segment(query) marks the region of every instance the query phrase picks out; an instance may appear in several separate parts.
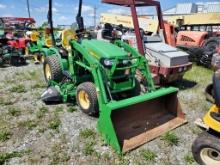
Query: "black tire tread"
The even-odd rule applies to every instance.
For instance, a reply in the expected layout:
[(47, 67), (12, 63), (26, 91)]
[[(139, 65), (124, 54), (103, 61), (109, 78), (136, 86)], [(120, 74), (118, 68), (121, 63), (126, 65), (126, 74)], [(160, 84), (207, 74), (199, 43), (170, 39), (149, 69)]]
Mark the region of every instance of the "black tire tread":
[(192, 146), (192, 151), (194, 159), (201, 165), (205, 165), (201, 158), (200, 157), (200, 152), (203, 147), (209, 147), (218, 149), (220, 152), (220, 138), (213, 135), (205, 131), (203, 132), (199, 135), (198, 136), (194, 142)]
[[(52, 74), (51, 76), (51, 80), (53, 80), (57, 82), (59, 82), (63, 79), (63, 75), (61, 66), (59, 62), (59, 60), (57, 56), (53, 55), (54, 56), (50, 56), (46, 57), (45, 61), (44, 62), (44, 72), (45, 70), (45, 65), (48, 64), (50, 66)], [(47, 81), (46, 74), (45, 76), (45, 80)]]

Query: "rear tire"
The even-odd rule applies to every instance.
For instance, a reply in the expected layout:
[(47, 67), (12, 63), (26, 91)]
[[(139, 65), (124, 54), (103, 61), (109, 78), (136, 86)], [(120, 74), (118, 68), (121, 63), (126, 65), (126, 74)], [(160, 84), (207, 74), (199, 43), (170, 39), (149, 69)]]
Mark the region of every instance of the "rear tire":
[(201, 58), (204, 54), (204, 49), (200, 48), (190, 48), (188, 51), (189, 55), (190, 53), (189, 60), (192, 62), (196, 62), (196, 64), (200, 64), (200, 60)]
[(202, 133), (197, 137), (192, 146), (192, 151), (194, 159), (201, 165), (219, 165), (220, 163), (220, 141), (219, 137), (217, 137), (205, 131), (205, 132)]
[(205, 43), (203, 47), (204, 49), (204, 54), (201, 59), (201, 63), (205, 65), (207, 67), (211, 67), (211, 61), (213, 54), (214, 54), (218, 51), (216, 50), (220, 44), (220, 37), (213, 37), (209, 39), (205, 42)]
[(205, 51), (209, 51), (216, 52), (216, 49), (220, 43), (220, 37), (215, 37), (208, 39), (205, 43), (204, 45)]
[(98, 100), (97, 95), (96, 88), (94, 84), (90, 82), (83, 82), (85, 83), (81, 83), (77, 88), (76, 100), (78, 105), (83, 112), (87, 114), (92, 116), (96, 115), (99, 111), (98, 104)]
[(57, 81), (55, 82), (59, 82), (63, 79), (63, 75), (61, 66), (59, 60), (57, 56), (53, 55), (54, 56), (50, 56), (46, 58), (43, 64), (43, 66), (45, 81), (48, 82), (50, 80)]

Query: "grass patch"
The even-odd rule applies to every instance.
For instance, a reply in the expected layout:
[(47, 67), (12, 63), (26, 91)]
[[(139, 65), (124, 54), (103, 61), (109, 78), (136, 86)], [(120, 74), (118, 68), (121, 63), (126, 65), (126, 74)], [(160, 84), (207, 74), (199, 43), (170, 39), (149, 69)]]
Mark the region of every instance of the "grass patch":
[(60, 119), (56, 116), (54, 118), (49, 121), (49, 126), (48, 126), (50, 129), (57, 130), (57, 132), (61, 123)]
[(173, 146), (174, 145), (178, 145), (179, 141), (179, 139), (175, 133), (171, 132), (168, 132), (164, 134), (161, 138), (161, 140), (165, 141), (167, 144)]
[(32, 78), (37, 76), (37, 71), (29, 71), (28, 73)]
[(66, 148), (62, 143), (64, 143), (64, 142), (60, 143), (57, 143), (53, 145), (51, 150), (52, 154), (50, 157), (51, 160), (50, 165), (56, 165), (63, 164), (68, 161), (70, 160), (70, 156), (67, 154), (66, 150), (67, 150)]
[(43, 127), (42, 128), (38, 128), (38, 132), (40, 133), (44, 133), (47, 129)]
[(7, 99), (3, 97), (0, 97), (0, 105), (6, 106), (9, 105), (13, 105), (15, 103), (13, 102), (12, 102), (10, 98), (7, 98)]
[(72, 113), (76, 111), (76, 108), (72, 107), (70, 107), (67, 109), (67, 113), (68, 112)]
[(39, 89), (47, 87), (45, 86), (47, 85), (43, 82), (41, 82), (34, 84), (32, 87), (32, 89)]
[(36, 116), (39, 120), (40, 119), (44, 116), (45, 113), (41, 112), (43, 111), (39, 111), (37, 113), (36, 111)]
[(11, 92), (18, 93), (23, 93), (27, 92), (27, 91), (24, 85), (22, 84), (18, 84), (20, 85), (14, 86), (10, 89)]
[(141, 152), (141, 156), (147, 161), (154, 161), (157, 156), (155, 153), (149, 150), (142, 150)]
[(95, 138), (96, 134), (96, 132), (94, 130), (86, 128), (85, 130), (80, 131), (79, 136), (85, 139), (90, 138)]
[(55, 112), (60, 113), (58, 112), (63, 112), (63, 107), (61, 106), (59, 106), (55, 108)]
[(70, 160), (70, 156), (65, 153), (57, 153), (53, 154), (51, 163), (49, 164), (52, 165), (57, 165), (61, 164)]
[(50, 110), (48, 108), (43, 106), (43, 108), (42, 106), (39, 110), (44, 113), (46, 113)]
[(24, 152), (22, 152), (12, 151), (14, 152), (6, 153), (1, 152), (0, 155), (0, 164), (3, 164), (7, 161), (12, 158), (18, 157), (22, 157), (24, 154)]
[(91, 141), (86, 143), (84, 148), (83, 151), (83, 152), (86, 156), (91, 155), (95, 152), (94, 148), (95, 144), (95, 141)]
[(19, 126), (27, 128), (29, 130), (31, 130), (37, 126), (37, 125), (36, 121), (32, 120), (27, 120), (25, 121), (20, 121), (18, 124)]
[(49, 111), (47, 107), (41, 107), (37, 113), (36, 112), (36, 117), (40, 119), (41, 118), (46, 114), (44, 113), (47, 113)]
[(13, 107), (9, 107), (8, 109), (8, 113), (13, 116), (19, 116), (21, 114), (21, 110), (17, 108)]
[(184, 159), (187, 164), (193, 164), (195, 161), (192, 155), (193, 154), (188, 154), (184, 156)]
[(213, 76), (213, 71), (210, 69), (204, 68), (206, 67), (199, 66), (194, 64), (191, 70), (184, 75), (184, 78), (192, 81), (198, 82), (202, 82), (204, 84), (208, 84), (211, 80), (212, 74)]
[(9, 139), (10, 139), (11, 135), (11, 133), (7, 130), (0, 130), (0, 141), (3, 142)]

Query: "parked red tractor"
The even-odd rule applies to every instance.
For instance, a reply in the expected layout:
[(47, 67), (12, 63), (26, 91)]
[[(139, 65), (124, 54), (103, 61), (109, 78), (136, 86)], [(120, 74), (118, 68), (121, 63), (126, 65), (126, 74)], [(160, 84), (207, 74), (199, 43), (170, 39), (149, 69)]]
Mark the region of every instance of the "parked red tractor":
[(25, 32), (30, 29), (29, 26), (36, 22), (34, 20), (33, 18), (26, 18), (8, 17), (0, 17), (0, 26), (2, 30), (1, 34), (0, 47), (0, 65), (7, 64), (14, 65), (18, 65), (25, 64), (26, 62), (24, 55), (25, 55), (26, 43), (27, 43), (29, 39), (25, 37)]

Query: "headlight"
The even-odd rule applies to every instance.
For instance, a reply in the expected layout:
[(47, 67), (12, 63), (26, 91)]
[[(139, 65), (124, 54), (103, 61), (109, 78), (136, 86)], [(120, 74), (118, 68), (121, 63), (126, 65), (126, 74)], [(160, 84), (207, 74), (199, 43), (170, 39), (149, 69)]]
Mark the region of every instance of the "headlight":
[(108, 67), (113, 65), (116, 61), (113, 59), (102, 59), (101, 62), (105, 67)]
[(114, 62), (115, 61), (111, 60), (105, 59), (104, 61), (104, 65), (107, 66), (112, 66)]
[(132, 59), (131, 63), (132, 61), (132, 65), (133, 64), (137, 63), (138, 60), (136, 59)]
[(131, 61), (129, 60), (124, 60), (121, 62), (125, 65), (126, 65)]

